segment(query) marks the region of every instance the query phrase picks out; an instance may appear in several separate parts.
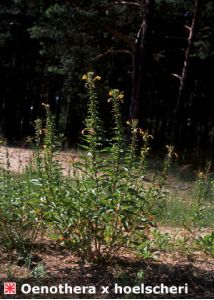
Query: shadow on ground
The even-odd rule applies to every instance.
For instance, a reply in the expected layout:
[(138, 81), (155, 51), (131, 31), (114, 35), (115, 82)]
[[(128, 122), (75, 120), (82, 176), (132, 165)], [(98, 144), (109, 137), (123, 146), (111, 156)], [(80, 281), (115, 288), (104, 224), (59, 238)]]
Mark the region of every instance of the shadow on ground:
[[(158, 261), (144, 261), (131, 257), (123, 257), (113, 260), (111, 264), (105, 265), (95, 266), (87, 264), (81, 264), (79, 260), (62, 248), (55, 249), (48, 247), (37, 254), (39, 263), (43, 263), (46, 269), (46, 276), (42, 279), (36, 279), (29, 276), (24, 278), (16, 278), (12, 276), (1, 281), (0, 286), (0, 294), (4, 299), (33, 298), (76, 298), (80, 299), (89, 298), (93, 299), (100, 298), (102, 299), (109, 298), (125, 299), (130, 298), (142, 299), (151, 298), (193, 298), (214, 298), (214, 274), (213, 269), (214, 263), (212, 259), (211, 263), (212, 265), (209, 271), (209, 266), (205, 269), (194, 266), (194, 258), (189, 260), (184, 261), (176, 259), (171, 263), (163, 258)], [(162, 283), (168, 286), (182, 286), (188, 283), (188, 294), (182, 294), (178, 295), (170, 294), (159, 295), (155, 294), (115, 294), (114, 289), (116, 283), (121, 286), (140, 286), (142, 282), (146, 285), (150, 285), (154, 286)], [(21, 286), (26, 283), (35, 286), (57, 286), (60, 284), (64, 285), (66, 283), (71, 286), (93, 286), (97, 289), (95, 294), (84, 293), (78, 294), (34, 294), (30, 293), (26, 294), (21, 293)], [(17, 294), (8, 296), (3, 294), (3, 283), (7, 281), (15, 281), (17, 284)], [(101, 293), (101, 286), (109, 286), (109, 293)], [(202, 267), (204, 262), (202, 257), (201, 261)]]

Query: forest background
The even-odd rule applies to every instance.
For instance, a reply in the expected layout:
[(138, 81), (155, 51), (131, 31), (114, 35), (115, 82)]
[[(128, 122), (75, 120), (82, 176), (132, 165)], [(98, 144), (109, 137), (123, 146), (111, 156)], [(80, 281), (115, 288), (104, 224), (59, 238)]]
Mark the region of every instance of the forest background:
[(152, 144), (154, 152), (168, 144), (173, 144), (181, 159), (187, 161), (194, 160), (202, 164), (213, 155), (214, 137), (214, 107), (213, 103), (214, 89), (213, 79), (214, 57), (214, 1), (186, 0), (135, 0), (131, 1), (111, 0), (72, 1), (64, 0), (39, 1), (27, 0), (2, 0), (0, 4), (0, 91), (0, 135), (12, 144), (25, 141), (34, 131), (33, 121), (43, 114), (41, 103), (49, 103), (52, 111), (56, 116), (57, 126), (64, 135), (64, 145), (75, 146), (79, 141), (80, 133), (85, 126), (84, 121), (87, 108), (86, 94), (81, 76), (91, 70), (102, 77), (98, 87), (106, 92), (100, 94), (101, 108), (106, 129), (110, 127), (108, 119), (109, 106), (105, 99), (109, 88), (117, 88), (125, 92), (122, 117), (126, 120), (138, 118), (143, 129), (147, 129), (154, 137)]

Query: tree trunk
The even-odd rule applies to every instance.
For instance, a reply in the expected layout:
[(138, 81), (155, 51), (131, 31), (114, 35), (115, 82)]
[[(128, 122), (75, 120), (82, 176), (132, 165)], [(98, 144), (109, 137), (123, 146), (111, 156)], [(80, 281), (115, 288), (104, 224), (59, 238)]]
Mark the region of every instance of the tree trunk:
[(148, 58), (150, 54), (149, 44), (150, 40), (152, 19), (153, 15), (155, 0), (144, 0), (142, 2), (144, 14), (143, 22), (142, 23), (135, 42), (134, 49), (132, 67), (132, 92), (129, 115), (130, 119), (140, 119), (142, 116), (142, 102), (145, 101), (146, 95), (147, 94), (146, 87), (146, 83), (148, 71), (148, 65), (149, 61)]
[(180, 124), (181, 119), (182, 115), (182, 109), (184, 104), (186, 88), (187, 82), (189, 65), (190, 59), (191, 49), (193, 42), (194, 33), (195, 31), (196, 21), (198, 10), (198, 0), (195, 0), (194, 11), (192, 22), (190, 27), (186, 26), (185, 26), (189, 31), (187, 47), (185, 53), (184, 62), (182, 71), (181, 76), (174, 74), (177, 78), (178, 77), (180, 81), (178, 93), (176, 103), (175, 111), (174, 124), (172, 132), (172, 143), (176, 143), (179, 140), (180, 132), (182, 128), (185, 124)]

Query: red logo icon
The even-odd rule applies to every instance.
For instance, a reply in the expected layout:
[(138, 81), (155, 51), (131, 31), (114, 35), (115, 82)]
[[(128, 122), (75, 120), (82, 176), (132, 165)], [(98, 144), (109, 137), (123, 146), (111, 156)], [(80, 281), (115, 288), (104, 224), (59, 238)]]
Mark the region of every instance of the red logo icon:
[(5, 282), (4, 285), (4, 294), (7, 295), (12, 295), (16, 294), (16, 283), (12, 282)]

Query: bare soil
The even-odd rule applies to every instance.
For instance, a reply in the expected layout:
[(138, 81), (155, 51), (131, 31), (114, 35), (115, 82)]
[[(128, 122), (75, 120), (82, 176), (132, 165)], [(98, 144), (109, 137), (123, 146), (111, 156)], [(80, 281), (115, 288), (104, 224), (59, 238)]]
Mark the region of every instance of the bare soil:
[[(35, 249), (30, 270), (23, 266), (20, 260), (16, 260), (15, 256), (10, 256), (10, 265), (8, 260), (9, 256), (2, 253), (0, 260), (0, 277), (2, 283), (9, 280), (17, 282), (17, 294), (11, 298), (47, 298), (91, 298), (127, 298), (127, 295), (115, 295), (113, 288), (115, 283), (124, 286), (135, 286), (143, 283), (146, 285), (159, 285), (162, 283), (169, 286), (176, 285), (176, 286), (188, 284), (188, 294), (176, 295), (171, 294), (163, 296), (163, 295), (129, 295), (129, 298), (197, 298), (208, 298), (212, 299), (214, 296), (214, 259), (211, 258), (200, 252), (187, 256), (182, 255), (179, 253), (160, 253), (158, 260), (143, 260), (133, 254), (123, 252), (109, 264), (101, 264), (97, 266), (81, 262), (81, 260), (67, 249), (47, 239), (41, 243), (35, 244)], [(72, 286), (95, 286), (97, 291), (95, 295), (86, 294), (76, 295), (30, 295), (24, 295), (20, 293), (20, 286), (24, 283), (29, 283), (33, 285), (55, 285), (67, 283)], [(45, 271), (45, 277), (41, 279), (36, 279), (32, 277), (31, 271), (37, 264), (43, 264)], [(101, 294), (101, 285), (110, 287), (110, 294)], [(141, 281), (137, 276), (137, 272), (144, 272), (144, 277)]]
[[(8, 167), (7, 166), (7, 153), (8, 151), (9, 161), (9, 168), (12, 172), (16, 173), (20, 173), (24, 171), (25, 170), (27, 165), (32, 161), (33, 155), (33, 151), (29, 149), (23, 148), (8, 147), (0, 146), (0, 165), (4, 168)], [(74, 160), (78, 158), (78, 153), (74, 150), (71, 150), (62, 152), (56, 153), (55, 158), (56, 160), (60, 162), (64, 175), (68, 174), (69, 168), (70, 166), (73, 161)]]

